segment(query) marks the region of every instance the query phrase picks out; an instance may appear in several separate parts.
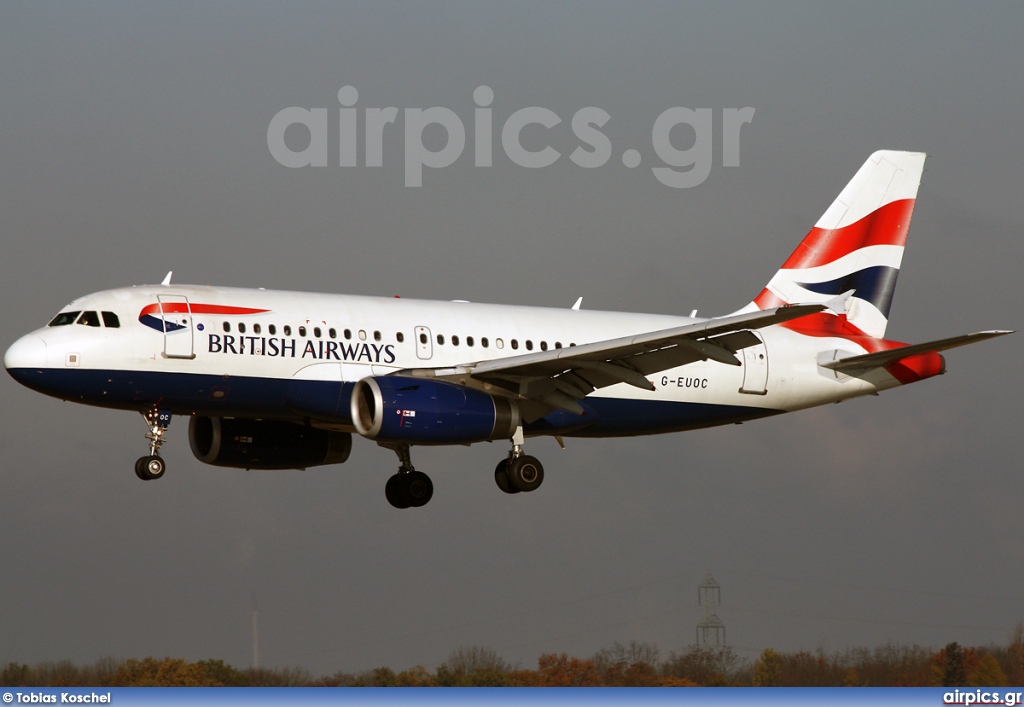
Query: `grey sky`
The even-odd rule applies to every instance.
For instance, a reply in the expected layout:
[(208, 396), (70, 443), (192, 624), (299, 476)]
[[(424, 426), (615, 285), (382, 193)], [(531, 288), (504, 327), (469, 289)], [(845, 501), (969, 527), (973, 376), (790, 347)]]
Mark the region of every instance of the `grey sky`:
[[(82, 293), (159, 280), (172, 268), (178, 282), (565, 306), (583, 294), (586, 308), (710, 315), (732, 312), (754, 297), (868, 155), (880, 148), (929, 152), (888, 334), (911, 343), (988, 328), (1021, 328), (1021, 135), (1024, 10), (1017, 4), (864, 3), (838, 10), (811, 3), (684, 5), (593, 3), (252, 4), (0, 4), (0, 279), (0, 346), (5, 347)], [(649, 438), (529, 443), (548, 471), (540, 492), (508, 498), (493, 485), (492, 470), (506, 445), (414, 450), (415, 464), (432, 475), (436, 496), (421, 510), (397, 512), (384, 501), (383, 483), (397, 465), (394, 455), (358, 438), (349, 463), (302, 473), (217, 470), (192, 459), (181, 418), (170, 428), (166, 479), (142, 485), (131, 471), (145, 447), (139, 416), (60, 403), (0, 378), (0, 662), (156, 655), (249, 664), (252, 597), (258, 602), (263, 664), (305, 666), (316, 673), (437, 664), (457, 645), (484, 644), (529, 667), (543, 651), (586, 656), (615, 641), (654, 640), (665, 652), (693, 642), (697, 587), (709, 567), (723, 587), (720, 614), (740, 654), (903, 641), (930, 645), (1003, 643), (1024, 612), (1024, 486), (1020, 456), (1020, 334), (947, 354), (948, 375), (874, 398), (716, 430)], [(270, 157), (265, 136), (270, 119), (284, 107), (327, 108), (335, 132), (339, 87), (357, 87), (359, 109), (450, 107), (468, 127), (467, 149), (453, 167), (425, 171), (423, 188), (404, 188), (401, 122), (385, 135), (384, 167), (314, 168), (287, 170)], [(741, 133), (741, 167), (722, 168), (719, 128), (709, 180), (692, 190), (669, 189), (654, 179), (650, 128), (658, 114), (673, 106), (714, 109), (755, 107), (755, 119)], [(549, 107), (564, 123), (526, 136), (563, 153), (554, 165), (537, 171), (516, 167), (500, 152), (500, 126), (511, 112), (529, 106)], [(612, 159), (588, 171), (567, 159), (578, 144), (568, 122), (585, 105), (607, 110)], [(483, 84), (494, 89), (494, 167), (472, 168), (473, 90)], [(642, 152), (641, 167), (627, 170), (620, 157), (627, 147)]]

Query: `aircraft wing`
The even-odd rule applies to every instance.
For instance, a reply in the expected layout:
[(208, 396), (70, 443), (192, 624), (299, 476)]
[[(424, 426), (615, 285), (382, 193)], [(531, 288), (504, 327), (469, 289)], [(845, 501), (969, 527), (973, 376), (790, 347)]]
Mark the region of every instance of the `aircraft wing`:
[(883, 366), (889, 362), (899, 360), (915, 354), (938, 352), (1008, 334), (1014, 332), (1006, 330), (989, 330), (928, 342), (901, 347), (867, 354), (857, 355), (821, 363), (822, 367), (838, 371), (862, 371)]
[(597, 389), (621, 383), (626, 383), (645, 390), (654, 390), (654, 385), (644, 376), (697, 361), (710, 359), (729, 365), (742, 365), (735, 352), (761, 342), (751, 331), (826, 310), (823, 304), (785, 306), (756, 312), (713, 319), (693, 324), (577, 346), (467, 364), (453, 369), (412, 370), (413, 374), (464, 382), (467, 374), (475, 381), (490, 384), (513, 396), (542, 403), (537, 414), (556, 408), (581, 415), (585, 411), (576, 401)]

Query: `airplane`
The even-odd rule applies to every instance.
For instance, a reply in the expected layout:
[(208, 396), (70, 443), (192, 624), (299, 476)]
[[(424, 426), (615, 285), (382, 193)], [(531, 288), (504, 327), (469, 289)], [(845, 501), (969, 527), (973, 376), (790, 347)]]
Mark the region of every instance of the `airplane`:
[(542, 462), (524, 452), (525, 438), (552, 436), (564, 447), (563, 439), (647, 435), (733, 424), (876, 393), (945, 373), (942, 351), (1013, 332), (995, 329), (907, 346), (884, 336), (925, 158), (923, 152), (879, 151), (872, 154), (760, 293), (745, 307), (729, 315), (706, 318), (584, 310), (579, 299), (571, 308), (546, 308), (171, 284), (170, 272), (160, 285), (125, 287), (86, 295), (65, 306), (47, 325), (20, 338), (5, 352), (4, 367), (17, 382), (49, 396), (90, 405), (141, 412), (148, 428), (149, 454), (137, 460), (134, 472), (142, 481), (162, 478), (166, 467), (160, 451), (173, 415), (189, 416), (189, 443), (195, 458), (210, 465), (249, 469), (291, 469), (346, 462), (355, 433), (397, 453), (400, 468), (385, 483), (385, 498), (396, 508), (423, 507), (433, 496), (432, 479), (412, 465), (410, 448), (419, 445), (462, 445), (507, 439), (512, 447), (494, 469), (495, 484), (505, 493), (533, 492), (545, 478)]

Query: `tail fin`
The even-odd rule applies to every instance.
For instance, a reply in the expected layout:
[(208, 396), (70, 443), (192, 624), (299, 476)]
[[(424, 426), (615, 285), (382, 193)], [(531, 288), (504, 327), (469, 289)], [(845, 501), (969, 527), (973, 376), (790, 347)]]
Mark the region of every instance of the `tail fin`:
[(742, 311), (770, 308), (784, 304), (811, 303), (827, 304), (839, 314), (845, 314), (847, 322), (869, 336), (879, 338), (884, 336), (891, 304), (926, 154), (892, 151), (878, 151), (871, 155), (755, 300)]

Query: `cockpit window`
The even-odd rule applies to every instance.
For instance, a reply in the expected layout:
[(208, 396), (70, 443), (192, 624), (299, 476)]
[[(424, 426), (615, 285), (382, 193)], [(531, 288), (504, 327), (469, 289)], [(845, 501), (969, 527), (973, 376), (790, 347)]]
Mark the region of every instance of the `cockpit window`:
[(61, 312), (50, 322), (48, 326), (53, 327), (73, 324), (80, 314), (80, 311), (75, 311), (71, 312)]
[(103, 311), (102, 316), (104, 326), (110, 328), (120, 328), (119, 319), (115, 312)]
[(100, 327), (100, 320), (96, 311), (84, 311), (76, 322), (79, 324), (94, 327)]

